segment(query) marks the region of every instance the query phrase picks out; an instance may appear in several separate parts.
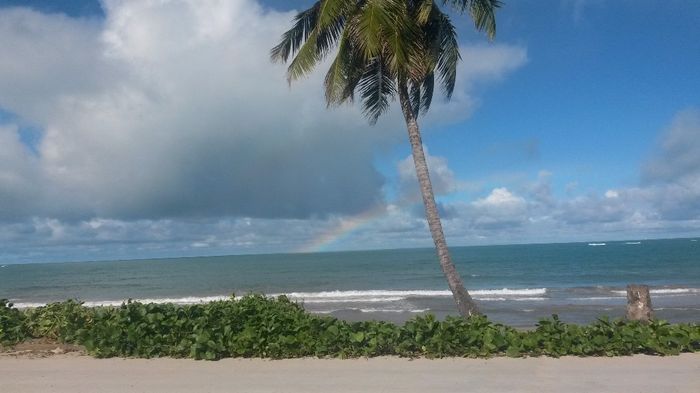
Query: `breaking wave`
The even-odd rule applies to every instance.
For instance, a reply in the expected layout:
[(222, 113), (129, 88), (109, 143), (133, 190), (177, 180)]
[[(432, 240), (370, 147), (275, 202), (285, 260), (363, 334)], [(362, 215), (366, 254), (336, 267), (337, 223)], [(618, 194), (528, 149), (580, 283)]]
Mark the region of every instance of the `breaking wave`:
[[(335, 303), (368, 303), (395, 302), (412, 298), (451, 297), (452, 293), (448, 290), (350, 290), (344, 291), (296, 292), (271, 294), (267, 296), (275, 297), (284, 294), (292, 300), (310, 304)], [(546, 300), (547, 288), (532, 288), (517, 289), (504, 288), (498, 289), (471, 290), (470, 294), (477, 300), (488, 301), (503, 301), (510, 300), (533, 301)], [(230, 296), (219, 295), (199, 297), (195, 296), (155, 298), (143, 298), (131, 299), (136, 302), (162, 304), (170, 303), (178, 305), (199, 304), (230, 299)], [(96, 300), (84, 301), (84, 305), (89, 307), (112, 306), (118, 306), (127, 301), (125, 298), (120, 300)], [(46, 305), (46, 302), (20, 302), (13, 303), (18, 308), (34, 308)]]
[[(298, 292), (287, 293), (286, 296), (293, 300), (298, 300), (308, 304), (319, 303), (363, 303), (399, 301), (411, 298), (440, 297), (451, 297), (452, 293), (448, 290), (349, 290), (347, 291)], [(520, 300), (517, 298), (522, 298), (522, 300), (545, 300), (541, 296), (547, 293), (547, 288), (523, 289), (515, 289), (504, 288), (500, 289), (471, 290), (470, 294), (478, 300)]]

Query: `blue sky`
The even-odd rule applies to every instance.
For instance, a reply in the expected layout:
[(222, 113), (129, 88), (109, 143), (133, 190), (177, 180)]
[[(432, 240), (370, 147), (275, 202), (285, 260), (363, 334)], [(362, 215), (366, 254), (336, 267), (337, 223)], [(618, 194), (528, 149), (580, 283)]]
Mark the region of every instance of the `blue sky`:
[[(288, 90), (282, 66), (270, 64), (266, 56), (297, 8), (311, 5), (310, 1), (255, 0), (186, 2), (0, 1), (0, 178), (0, 262), (14, 262), (431, 246), (421, 215), (403, 125), (397, 111), (390, 112), (374, 127), (368, 126), (355, 106), (326, 111), (320, 85), (324, 69)], [(491, 44), (462, 17), (457, 16), (463, 59), (455, 98), (448, 104), (440, 97), (421, 125), (448, 238), (452, 245), (700, 236), (700, 23), (700, 3), (690, 1), (508, 1), (497, 15), (498, 35)]]

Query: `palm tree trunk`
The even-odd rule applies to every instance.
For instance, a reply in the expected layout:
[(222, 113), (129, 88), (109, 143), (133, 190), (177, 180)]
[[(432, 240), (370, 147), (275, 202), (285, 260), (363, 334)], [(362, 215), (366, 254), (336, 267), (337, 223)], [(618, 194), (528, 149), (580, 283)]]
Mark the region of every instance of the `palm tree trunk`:
[(419, 127), (409, 99), (407, 87), (405, 81), (400, 81), (398, 87), (399, 99), (406, 123), (414, 162), (425, 208), (428, 225), (434, 242), (441, 267), (458, 308), (460, 315), (467, 317), (479, 314), (477, 306), (465, 288), (462, 280), (451, 259), (443, 231), (434, 196), (422, 143)]

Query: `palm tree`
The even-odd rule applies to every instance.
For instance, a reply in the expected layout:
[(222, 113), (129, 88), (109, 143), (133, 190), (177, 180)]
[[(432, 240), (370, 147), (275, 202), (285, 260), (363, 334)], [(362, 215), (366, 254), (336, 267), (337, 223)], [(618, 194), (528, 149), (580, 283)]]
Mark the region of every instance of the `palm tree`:
[(441, 266), (461, 315), (467, 317), (478, 314), (478, 308), (467, 291), (450, 257), (434, 197), (418, 124), (418, 116), (426, 113), (430, 107), (436, 80), (441, 85), (446, 97), (450, 98), (455, 86), (457, 63), (461, 59), (454, 25), (437, 3), (448, 4), (459, 14), (469, 13), (477, 30), (486, 32), (490, 39), (495, 35), (495, 10), (501, 5), (499, 0), (321, 0), (298, 14), (292, 27), (282, 35), (280, 43), (271, 50), (271, 60), (285, 63), (291, 58), (287, 72), (289, 83), (306, 75), (335, 49), (335, 56), (325, 78), (325, 97), (329, 107), (353, 101), (355, 92), (359, 93), (364, 114), (373, 125), (388, 108), (390, 103), (397, 95), (406, 124), (429, 227)]

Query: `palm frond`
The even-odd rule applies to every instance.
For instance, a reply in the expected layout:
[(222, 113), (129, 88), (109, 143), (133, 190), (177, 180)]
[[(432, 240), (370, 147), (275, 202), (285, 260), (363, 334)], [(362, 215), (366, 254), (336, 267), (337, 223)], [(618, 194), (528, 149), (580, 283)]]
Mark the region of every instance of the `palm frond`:
[(344, 30), (344, 18), (340, 17), (325, 29), (321, 29), (317, 26), (311, 32), (302, 46), (296, 53), (288, 68), (287, 76), (289, 82), (300, 78), (311, 72), (316, 65), (329, 53), (334, 49)]
[[(457, 66), (461, 58), (456, 30), (449, 16), (441, 11), (437, 0), (318, 0), (310, 8), (297, 14), (291, 29), (283, 34), (280, 43), (271, 50), (272, 61), (286, 62), (290, 60), (287, 75), (290, 82), (308, 74), (327, 56), (337, 48), (337, 52), (326, 74), (324, 82), (326, 102), (330, 106), (353, 100), (356, 92), (361, 95), (363, 112), (372, 124), (386, 111), (399, 86), (403, 86), (409, 107), (416, 115), (425, 114), (431, 106), (436, 82), (440, 85), (448, 99), (452, 96), (456, 82)], [(440, 4), (448, 4), (461, 13), (469, 13), (477, 29), (485, 31), (492, 38), (496, 32), (495, 11), (501, 4), (500, 0), (442, 0)]]
[(356, 22), (353, 26), (353, 39), (362, 51), (366, 60), (369, 61), (379, 56), (386, 41), (387, 33), (395, 29), (401, 12), (402, 2), (398, 0), (367, 0), (361, 8)]
[(384, 63), (381, 58), (374, 58), (368, 65), (357, 87), (361, 93), (362, 99), (363, 112), (369, 120), (371, 124), (375, 124), (377, 120), (388, 108), (390, 100), (395, 96), (396, 92), (395, 77), (390, 73), (388, 68)]
[(457, 41), (456, 29), (447, 15), (439, 11), (435, 13), (436, 20), (434, 44), (438, 49), (436, 70), (447, 98), (450, 99), (454, 90), (458, 63), (461, 58), (459, 51), (459, 45)]
[(471, 0), (470, 14), (475, 23), (475, 27), (480, 31), (485, 31), (490, 39), (494, 39), (496, 32), (496, 27), (495, 10), (500, 7), (501, 3), (499, 0)]
[(383, 54), (386, 59), (388, 65), (394, 73), (413, 73), (416, 69), (416, 64), (415, 59), (420, 59), (420, 31), (417, 25), (406, 15), (396, 22), (387, 33), (386, 42), (386, 46)]
[(409, 96), (411, 105), (411, 109), (414, 115), (418, 117), (421, 107), (421, 84), (411, 83), (409, 89)]
[(284, 33), (279, 44), (272, 48), (271, 53), (271, 57), (272, 61), (285, 63), (293, 55), (298, 51), (304, 41), (306, 41), (316, 25), (321, 1), (317, 1), (313, 6), (308, 9), (297, 14), (295, 18), (293, 27)]
[(431, 105), (434, 92), (434, 73), (430, 73), (419, 82), (411, 82), (408, 90), (412, 111), (415, 116), (425, 115), (429, 109)]
[(495, 12), (503, 3), (499, 0), (443, 0), (443, 3), (450, 3), (460, 12), (469, 12), (476, 28), (480, 31), (485, 31), (490, 39), (494, 39), (496, 32), (496, 25)]
[(318, 26), (320, 29), (324, 29), (332, 24), (356, 3), (354, 0), (323, 0), (320, 5), (318, 15)]
[(422, 92), (421, 101), (421, 114), (426, 114), (429, 109), (431, 105), (434, 92), (434, 73), (431, 72), (423, 79), (421, 88)]
[(329, 24), (323, 28), (319, 25), (317, 28), (318, 32), (318, 36), (316, 44), (320, 57), (325, 57), (337, 44), (344, 31), (345, 23), (345, 17), (341, 15)]
[(351, 71), (349, 59), (351, 52), (348, 48), (351, 44), (348, 39), (346, 29), (339, 42), (337, 54), (328, 71), (324, 80), (325, 94), (326, 101), (328, 106), (335, 105), (342, 103), (347, 97), (344, 97), (344, 93), (347, 88), (349, 78), (348, 75)]
[(346, 79), (346, 84), (341, 96), (341, 102), (350, 101), (351, 103), (354, 99), (354, 93), (363, 77), (365, 73), (366, 64), (367, 64), (360, 50), (353, 45), (349, 45), (347, 51), (348, 55), (345, 75)]
[(297, 52), (290, 64), (287, 70), (287, 74), (288, 82), (291, 82), (302, 77), (311, 71), (321, 59), (322, 57), (317, 45), (318, 39), (318, 30), (314, 29), (301, 47)]
[(416, 16), (416, 20), (418, 24), (423, 25), (428, 22), (431, 13), (433, 8), (433, 0), (424, 0), (417, 3)]

